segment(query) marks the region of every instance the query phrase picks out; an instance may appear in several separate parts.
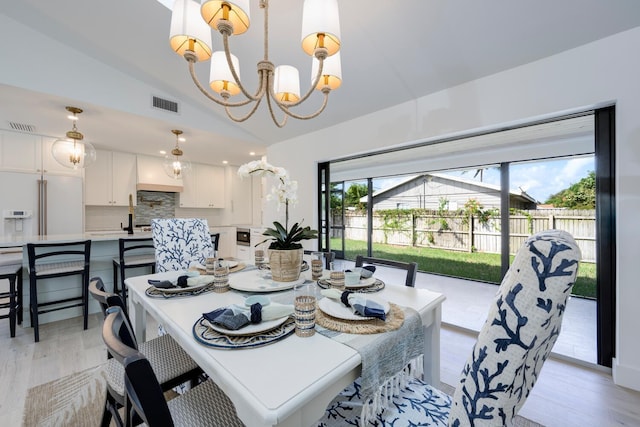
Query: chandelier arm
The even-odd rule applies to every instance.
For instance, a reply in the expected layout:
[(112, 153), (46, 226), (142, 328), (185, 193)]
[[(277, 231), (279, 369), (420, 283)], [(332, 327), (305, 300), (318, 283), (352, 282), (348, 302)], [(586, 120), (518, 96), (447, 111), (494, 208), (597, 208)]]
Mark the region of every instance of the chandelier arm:
[[(238, 122), (243, 122), (253, 115), (257, 109), (263, 97), (261, 96), (254, 104), (250, 111), (246, 115), (242, 117), (238, 117), (234, 116), (231, 112), (230, 107), (225, 107), (226, 112), (228, 117), (233, 121)], [(262, 86), (260, 90), (261, 94), (265, 92), (264, 86), (265, 87), (267, 83), (264, 78), (262, 81)], [(267, 98), (268, 100), (268, 95)]]
[(202, 85), (199, 81), (195, 73), (194, 62), (188, 60), (189, 66), (189, 71), (191, 75), (192, 79), (194, 83), (201, 92), (208, 98), (216, 103), (225, 107), (234, 107), (243, 106), (249, 104), (250, 102), (254, 102), (254, 100), (250, 99), (233, 103), (218, 99), (208, 92)]
[(229, 106), (225, 106), (225, 109), (228, 117), (233, 121), (238, 122), (240, 123), (245, 121), (252, 116), (260, 104), (261, 100), (262, 99), (258, 99), (254, 104), (250, 111), (244, 116), (242, 117), (237, 117), (232, 114)]
[(272, 119), (272, 120), (277, 127), (281, 128), (285, 126), (288, 118), (288, 112), (282, 107), (277, 103), (278, 106), (286, 113), (283, 118), (282, 122), (278, 122), (278, 121), (275, 115), (271, 101), (272, 97), (268, 95), (266, 96), (267, 100), (267, 103), (269, 112)]
[(307, 120), (312, 119), (319, 116), (323, 112), (329, 101), (329, 95), (330, 89), (325, 89), (321, 92), (324, 94), (324, 99), (322, 102), (322, 104), (315, 113), (312, 113), (306, 116), (303, 116), (299, 114), (294, 113), (293, 111), (289, 110), (288, 106), (282, 105), (278, 102), (277, 104), (284, 113), (296, 119), (301, 120)]
[(248, 99), (253, 101), (257, 101), (264, 95), (262, 81), (264, 77), (262, 70), (259, 69), (259, 76), (261, 80), (255, 95), (251, 95), (245, 88), (242, 83), (233, 64), (231, 57), (230, 49), (228, 39), (229, 35), (223, 32), (223, 40), (224, 50), (228, 65), (233, 77), (241, 91)]

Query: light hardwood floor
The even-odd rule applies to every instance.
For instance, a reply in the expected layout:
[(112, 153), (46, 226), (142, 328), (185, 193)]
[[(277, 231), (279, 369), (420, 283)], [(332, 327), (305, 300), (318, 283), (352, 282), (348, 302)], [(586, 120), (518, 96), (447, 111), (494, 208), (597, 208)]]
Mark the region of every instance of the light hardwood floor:
[[(0, 425), (21, 426), (23, 405), (28, 388), (101, 364), (106, 359), (106, 349), (101, 339), (100, 331), (101, 319), (97, 314), (91, 316), (88, 330), (83, 331), (81, 317), (48, 324), (41, 326), (41, 342), (34, 344), (32, 329), (17, 327), (17, 337), (10, 339), (8, 322), (0, 322)], [(582, 367), (551, 358), (544, 367), (539, 380), (520, 414), (547, 426), (592, 426), (640, 426), (640, 393), (615, 386), (609, 373)], [(475, 341), (474, 335), (445, 325), (441, 334), (442, 380), (455, 386), (460, 371)], [(154, 324), (149, 324), (149, 335), (154, 336)]]

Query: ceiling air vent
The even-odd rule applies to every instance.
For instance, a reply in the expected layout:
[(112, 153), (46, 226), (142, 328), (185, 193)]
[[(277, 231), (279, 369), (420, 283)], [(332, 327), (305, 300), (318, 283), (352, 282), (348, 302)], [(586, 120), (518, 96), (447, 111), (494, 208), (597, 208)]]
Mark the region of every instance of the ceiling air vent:
[(165, 99), (156, 96), (152, 96), (152, 107), (156, 108), (171, 112), (178, 113), (178, 103), (176, 102)]
[(23, 132), (35, 133), (36, 129), (34, 125), (18, 123), (13, 122), (9, 122), (9, 125), (11, 129)]

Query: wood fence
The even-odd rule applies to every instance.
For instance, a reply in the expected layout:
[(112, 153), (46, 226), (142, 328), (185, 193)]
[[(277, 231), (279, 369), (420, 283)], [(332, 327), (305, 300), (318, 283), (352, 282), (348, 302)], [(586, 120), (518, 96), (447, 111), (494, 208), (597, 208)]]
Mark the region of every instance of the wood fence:
[[(390, 215), (387, 210), (385, 214), (374, 213), (373, 224), (373, 242), (404, 246), (413, 246), (472, 252), (500, 253), (501, 239), (499, 214), (483, 222), (476, 217), (466, 217), (461, 213), (429, 211), (422, 213), (399, 211), (397, 215)], [(510, 253), (514, 254), (527, 238), (533, 234), (548, 229), (560, 229), (569, 232), (575, 239), (582, 252), (582, 262), (595, 262), (595, 210), (568, 210), (556, 209), (554, 210), (520, 210), (510, 216)], [(333, 215), (333, 225), (343, 225), (345, 239), (367, 241), (367, 218), (366, 213), (346, 211), (343, 224), (341, 215)], [(332, 237), (340, 237), (339, 231), (334, 231)]]

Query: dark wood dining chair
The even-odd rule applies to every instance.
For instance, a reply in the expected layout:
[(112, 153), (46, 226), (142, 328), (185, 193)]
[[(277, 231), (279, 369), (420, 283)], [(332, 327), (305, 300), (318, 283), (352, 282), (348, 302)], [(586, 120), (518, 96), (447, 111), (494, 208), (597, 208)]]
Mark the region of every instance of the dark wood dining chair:
[[(88, 328), (88, 293), (90, 258), (91, 240), (57, 243), (27, 243), (30, 286), (30, 318), (34, 331), (35, 342), (39, 342), (39, 315), (50, 312), (75, 307), (82, 307), (84, 322), (84, 330)], [(69, 297), (67, 292), (60, 292), (64, 297), (60, 298), (56, 297), (46, 302), (38, 302), (38, 282), (47, 279), (72, 276), (73, 275), (81, 275), (81, 292), (80, 296)]]
[[(7, 291), (0, 292), (0, 300), (5, 301), (0, 303), (0, 309), (8, 309), (6, 314), (0, 315), (0, 319), (8, 318), (10, 325), (10, 336), (15, 338), (16, 328), (16, 324), (22, 324), (23, 296), (23, 283), (22, 276), (23, 272), (22, 255), (22, 249), (18, 252), (10, 252), (0, 254), (0, 280), (7, 280), (9, 285)], [(16, 248), (0, 248), (0, 250), (5, 250), (14, 251)]]
[(406, 275), (405, 286), (411, 287), (415, 287), (415, 282), (417, 270), (417, 262), (404, 262), (393, 260), (381, 259), (383, 258), (366, 257), (361, 255), (357, 255), (355, 263), (355, 267), (361, 267), (365, 264), (396, 268), (406, 270)]
[(315, 252), (320, 252), (324, 254), (325, 264), (325, 268), (326, 270), (330, 270), (331, 264), (334, 260), (335, 258), (335, 253), (331, 251), (320, 251), (304, 250), (304, 254), (306, 255), (310, 255), (314, 253)]
[(102, 332), (103, 339), (114, 360), (123, 367), (125, 426), (136, 425), (143, 423), (150, 427), (185, 425), (240, 427), (244, 425), (237, 416), (234, 405), (225, 393), (212, 380), (207, 380), (167, 402), (157, 376), (157, 371), (149, 359), (136, 348), (132, 335), (131, 327), (121, 307), (112, 307), (107, 310)]
[(210, 233), (212, 243), (214, 251), (216, 251), (217, 252), (219, 247), (220, 233)]
[[(121, 295), (124, 303), (125, 313), (126, 309), (127, 291), (124, 282), (127, 269), (140, 268), (151, 268), (151, 273), (155, 273), (156, 262), (155, 255), (155, 251), (152, 238), (119, 238), (119, 254), (118, 258), (113, 258), (112, 262), (113, 268), (113, 291)], [(121, 290), (118, 289), (118, 281), (121, 285)]]
[[(127, 345), (139, 351), (146, 356), (154, 372), (162, 390), (167, 391), (187, 381), (195, 382), (203, 372), (197, 364), (170, 335), (166, 334), (142, 343), (138, 343), (131, 327), (123, 328), (121, 332), (127, 336)], [(109, 426), (112, 417), (118, 425), (122, 425), (122, 421), (117, 410), (125, 405), (124, 376), (123, 365), (110, 357), (112, 353), (108, 351), (108, 359), (105, 370), (107, 377), (107, 390), (101, 426)], [(89, 291), (94, 299), (97, 300), (105, 317), (110, 307), (117, 307), (123, 309), (124, 303), (119, 294), (106, 292), (101, 277), (95, 277), (90, 280)], [(125, 312), (124, 317), (128, 320)]]

